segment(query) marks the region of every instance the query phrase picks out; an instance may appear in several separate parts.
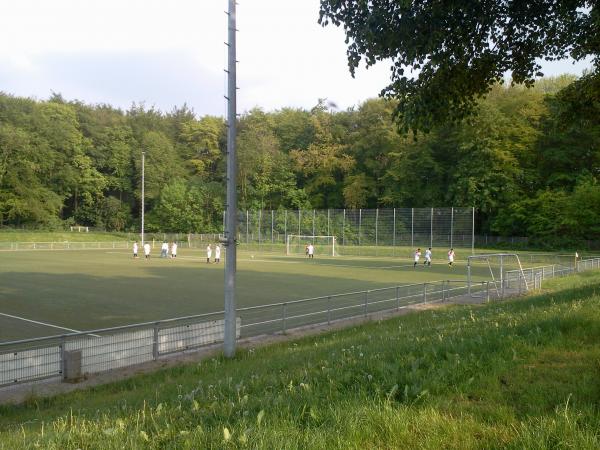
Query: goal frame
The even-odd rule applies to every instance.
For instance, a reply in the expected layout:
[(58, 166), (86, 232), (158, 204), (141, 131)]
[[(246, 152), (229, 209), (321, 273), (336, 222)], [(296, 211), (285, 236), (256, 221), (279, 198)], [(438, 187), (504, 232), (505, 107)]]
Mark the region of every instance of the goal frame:
[[(477, 298), (482, 296), (473, 293), (472, 288), (473, 284), (471, 275), (472, 261), (477, 260), (485, 260), (490, 271), (491, 279), (499, 299), (500, 298), (504, 298), (505, 294), (506, 280), (504, 268), (504, 263), (506, 258), (515, 258), (519, 268), (515, 270), (519, 273), (519, 285), (523, 279), (526, 292), (529, 290), (529, 285), (524, 273), (518, 254), (514, 253), (492, 253), (490, 254), (486, 254), (472, 255), (467, 257), (467, 270), (468, 296)], [(490, 265), (490, 258), (495, 258), (499, 260), (499, 273), (500, 277), (498, 281), (494, 275), (493, 270)]]
[(295, 238), (302, 239), (309, 241), (314, 244), (314, 240), (317, 238), (324, 238), (331, 239), (331, 243), (332, 248), (330, 256), (336, 256), (335, 250), (336, 246), (336, 242), (337, 238), (333, 235), (308, 235), (288, 234), (286, 237), (286, 256), (290, 256), (291, 252), (290, 251), (290, 246), (291, 238)]

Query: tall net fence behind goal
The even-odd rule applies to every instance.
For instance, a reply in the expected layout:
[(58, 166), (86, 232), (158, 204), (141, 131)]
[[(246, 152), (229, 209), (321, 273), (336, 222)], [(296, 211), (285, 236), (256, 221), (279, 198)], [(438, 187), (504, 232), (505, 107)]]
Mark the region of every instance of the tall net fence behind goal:
[(303, 255), (307, 254), (309, 244), (314, 246), (314, 255), (321, 255), (336, 256), (336, 240), (335, 236), (296, 235), (288, 235), (286, 243), (286, 255)]
[(237, 241), (246, 249), (256, 251), (285, 251), (288, 236), (336, 236), (336, 250), (340, 255), (377, 256), (398, 256), (410, 258), (416, 247), (426, 248), (430, 247), (448, 249), (453, 247), (473, 249), (474, 235), (475, 212), (473, 208), (447, 207), (449, 208), (399, 208), (377, 209), (279, 210), (248, 210), (239, 212)]

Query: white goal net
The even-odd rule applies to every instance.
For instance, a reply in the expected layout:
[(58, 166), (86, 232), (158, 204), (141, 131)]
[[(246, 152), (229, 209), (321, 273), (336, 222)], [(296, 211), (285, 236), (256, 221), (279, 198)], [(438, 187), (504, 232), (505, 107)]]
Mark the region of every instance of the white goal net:
[(305, 255), (307, 252), (307, 248), (310, 243), (314, 246), (314, 255), (321, 255), (336, 256), (336, 246), (337, 244), (335, 236), (297, 235), (293, 235), (287, 235), (286, 244), (286, 255)]
[(481, 297), (483, 294), (480, 288), (482, 286), (481, 281), (489, 282), (490, 290), (500, 298), (503, 298), (507, 289), (529, 290), (529, 283), (525, 275), (518, 255), (513, 253), (496, 253), (490, 254), (471, 255), (467, 259), (467, 274), (469, 295), (473, 297)]

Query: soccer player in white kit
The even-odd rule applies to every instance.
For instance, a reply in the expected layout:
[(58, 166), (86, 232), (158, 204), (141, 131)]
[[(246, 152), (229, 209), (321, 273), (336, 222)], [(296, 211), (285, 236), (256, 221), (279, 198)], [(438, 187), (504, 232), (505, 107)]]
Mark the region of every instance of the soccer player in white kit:
[(419, 247), (415, 252), (414, 255), (414, 264), (413, 266), (415, 269), (419, 261), (421, 255), (421, 251)]
[(150, 244), (146, 242), (143, 247), (144, 249), (145, 258), (148, 259), (150, 258), (150, 253), (151, 249)]
[(451, 248), (448, 253), (448, 265), (451, 267), (454, 261), (455, 254), (453, 248)]
[(210, 260), (212, 256), (212, 249), (210, 244), (209, 244), (206, 249), (207, 255), (207, 263), (210, 263)]
[(166, 258), (168, 257), (168, 253), (169, 247), (167, 242), (165, 241), (164, 240), (161, 246), (161, 253), (160, 257), (162, 258)]
[(215, 248), (215, 263), (219, 263), (220, 261), (221, 249), (219, 244), (217, 244)]
[(138, 244), (136, 240), (133, 245), (133, 256), (134, 258), (138, 258)]
[(314, 247), (312, 243), (308, 245), (308, 256), (310, 259), (314, 259)]
[(424, 265), (431, 266), (432, 252), (430, 246), (425, 252), (425, 258)]
[(173, 242), (171, 246), (171, 256), (172, 258), (176, 258), (177, 256), (177, 243), (175, 242)]

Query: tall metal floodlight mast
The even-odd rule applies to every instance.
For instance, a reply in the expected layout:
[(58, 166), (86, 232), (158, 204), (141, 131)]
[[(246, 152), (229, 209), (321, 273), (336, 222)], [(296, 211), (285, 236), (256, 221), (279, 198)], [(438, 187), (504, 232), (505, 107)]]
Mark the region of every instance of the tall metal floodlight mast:
[(146, 152), (142, 151), (142, 175), (141, 198), (141, 242), (142, 248), (144, 245), (144, 229), (145, 199), (145, 153)]
[(226, 97), (228, 101), (227, 122), (228, 129), (227, 140), (227, 185), (226, 228), (223, 243), (226, 248), (225, 280), (224, 295), (224, 353), (227, 358), (235, 356), (236, 338), (236, 316), (235, 293), (236, 261), (237, 202), (236, 187), (236, 123), (237, 117), (236, 108), (236, 0), (229, 0), (228, 21), (228, 67), (227, 71), (228, 77), (228, 93)]

